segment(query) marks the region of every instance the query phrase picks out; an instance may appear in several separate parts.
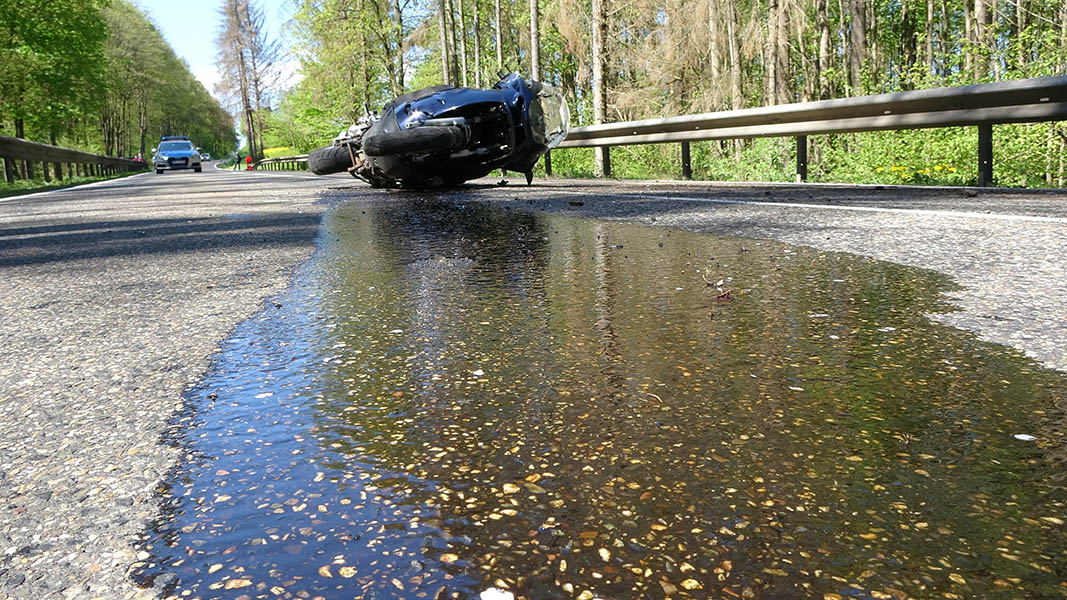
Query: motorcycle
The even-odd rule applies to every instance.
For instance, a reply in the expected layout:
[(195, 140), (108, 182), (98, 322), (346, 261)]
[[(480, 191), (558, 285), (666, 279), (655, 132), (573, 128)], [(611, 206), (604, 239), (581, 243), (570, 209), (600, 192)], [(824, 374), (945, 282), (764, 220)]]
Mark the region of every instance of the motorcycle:
[(541, 155), (557, 145), (566, 137), (569, 124), (569, 110), (561, 92), (553, 86), (534, 81), (525, 81), (517, 72), (502, 77), (490, 90), (439, 85), (404, 94), (385, 104), (379, 116), (370, 114), (340, 133), (331, 146), (314, 150), (307, 156), (311, 173), (323, 175), (346, 171), (375, 187), (426, 188), (451, 186), (482, 177), (497, 169), (524, 173), (528, 184), (532, 182), (533, 169)]

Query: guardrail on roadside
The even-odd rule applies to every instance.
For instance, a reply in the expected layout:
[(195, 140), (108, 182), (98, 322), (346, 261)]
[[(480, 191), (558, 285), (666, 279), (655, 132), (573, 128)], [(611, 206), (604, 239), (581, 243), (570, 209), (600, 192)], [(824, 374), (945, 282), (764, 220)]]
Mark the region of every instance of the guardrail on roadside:
[[(603, 171), (610, 176), (610, 146), (681, 142), (683, 177), (691, 178), (690, 141), (765, 137), (796, 137), (797, 181), (806, 181), (808, 162), (807, 135), (962, 126), (978, 126), (978, 185), (987, 186), (993, 183), (992, 126), (996, 124), (1041, 122), (1067, 120), (1067, 75), (992, 83), (932, 89), (672, 117), (586, 126), (572, 129), (559, 148), (604, 147)], [(550, 158), (546, 162), (546, 170), (551, 173)]]
[(264, 159), (256, 162), (252, 165), (253, 169), (259, 170), (259, 169), (276, 171), (279, 170), (308, 170), (307, 163), (308, 154), (289, 157), (281, 157)]
[(65, 172), (67, 176), (98, 176), (147, 169), (147, 164), (126, 159), (104, 156), (0, 135), (0, 156), (3, 160), (5, 179), (8, 183), (13, 183), (17, 178), (30, 179), (35, 177), (36, 163), (40, 163), (43, 177), (46, 182), (51, 181), (53, 177), (61, 181)]

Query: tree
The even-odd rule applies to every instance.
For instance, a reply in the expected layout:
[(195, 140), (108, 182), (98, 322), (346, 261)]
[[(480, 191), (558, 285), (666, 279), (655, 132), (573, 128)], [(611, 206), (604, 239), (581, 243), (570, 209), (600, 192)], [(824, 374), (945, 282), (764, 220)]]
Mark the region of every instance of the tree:
[(529, 0), (530, 22), (530, 77), (535, 80), (540, 80), (540, 37), (538, 27), (539, 23), (538, 6), (538, 0)]
[[(603, 123), (607, 112), (607, 101), (604, 81), (606, 66), (604, 43), (607, 27), (607, 15), (605, 5), (605, 0), (592, 0), (592, 38), (591, 42), (592, 68), (593, 123), (598, 124)], [(605, 148), (597, 147), (595, 151), (594, 169), (597, 176), (604, 176)]]
[(102, 95), (105, 63), (104, 47), (107, 31), (100, 13), (105, 0), (25, 0), (18, 2), (5, 2), (0, 14), (0, 118), (12, 120), (15, 137), (29, 137), (52, 142), (78, 119), (92, 111)]
[(216, 88), (218, 92), (231, 99), (232, 104), (239, 108), (250, 154), (255, 159), (262, 158), (262, 112), (268, 105), (267, 96), (274, 83), (275, 67), (278, 51), (277, 43), (267, 40), (262, 11), (249, 0), (225, 0), (219, 12), (224, 24), (216, 40), (217, 51), (217, 66), (223, 76)]

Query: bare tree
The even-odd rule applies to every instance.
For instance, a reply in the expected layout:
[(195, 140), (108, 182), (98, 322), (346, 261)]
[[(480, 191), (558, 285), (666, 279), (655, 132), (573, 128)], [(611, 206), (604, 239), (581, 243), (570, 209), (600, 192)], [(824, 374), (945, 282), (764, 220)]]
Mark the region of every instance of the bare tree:
[(268, 95), (275, 83), (275, 64), (278, 52), (277, 44), (267, 39), (262, 11), (249, 0), (226, 0), (219, 11), (224, 23), (216, 39), (217, 55), (217, 65), (222, 76), (215, 89), (239, 109), (250, 155), (257, 159), (262, 157), (262, 112), (268, 105)]

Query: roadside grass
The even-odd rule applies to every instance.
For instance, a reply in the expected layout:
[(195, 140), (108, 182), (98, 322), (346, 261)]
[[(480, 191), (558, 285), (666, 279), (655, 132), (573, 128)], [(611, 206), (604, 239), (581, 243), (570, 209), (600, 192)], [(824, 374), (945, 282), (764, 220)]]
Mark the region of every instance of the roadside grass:
[(96, 182), (122, 178), (149, 171), (139, 171), (103, 176), (79, 176), (69, 177), (59, 181), (46, 182), (42, 179), (17, 180), (11, 184), (0, 180), (0, 198), (10, 197), (69, 188)]

